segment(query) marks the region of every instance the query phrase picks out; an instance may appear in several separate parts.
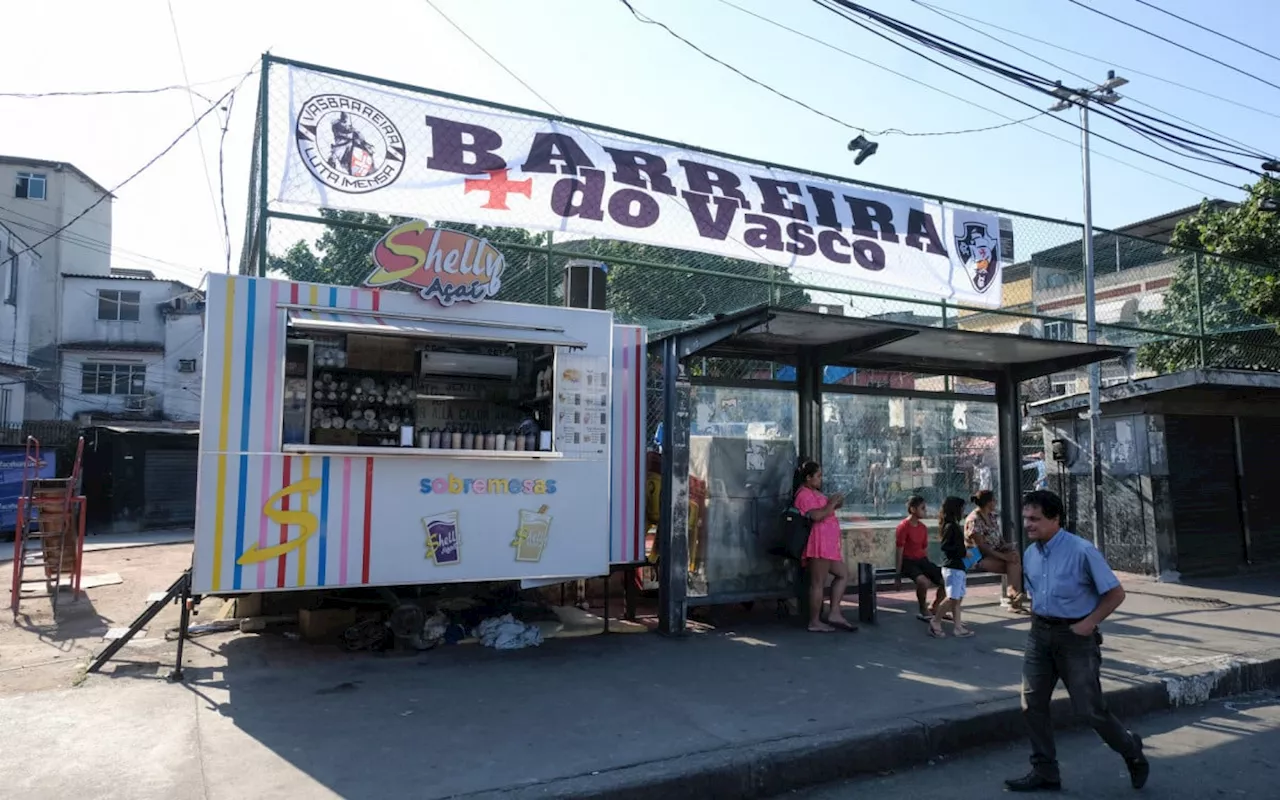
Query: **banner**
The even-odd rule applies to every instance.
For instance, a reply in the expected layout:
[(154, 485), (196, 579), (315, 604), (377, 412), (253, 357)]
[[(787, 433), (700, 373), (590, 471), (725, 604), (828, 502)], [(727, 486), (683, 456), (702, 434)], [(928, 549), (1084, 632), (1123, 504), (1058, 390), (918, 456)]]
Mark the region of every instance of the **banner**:
[[(25, 456), (25, 448), (21, 446), (0, 447), (0, 531), (12, 531), (16, 529), (18, 499), (22, 493)], [(38, 470), (32, 470), (30, 478), (53, 478), (56, 474), (56, 451), (49, 449), (43, 453)]]
[(291, 66), (286, 68), (290, 101), (273, 119), (275, 132), (285, 112), (293, 145), (286, 150), (276, 199), (283, 203), (426, 218), (435, 221), (555, 231), (701, 252), (824, 274), (792, 279), (842, 287), (841, 279), (867, 282), (987, 307), (1001, 305), (1001, 235), (996, 216), (913, 197), (731, 159), (546, 118), (398, 90)]

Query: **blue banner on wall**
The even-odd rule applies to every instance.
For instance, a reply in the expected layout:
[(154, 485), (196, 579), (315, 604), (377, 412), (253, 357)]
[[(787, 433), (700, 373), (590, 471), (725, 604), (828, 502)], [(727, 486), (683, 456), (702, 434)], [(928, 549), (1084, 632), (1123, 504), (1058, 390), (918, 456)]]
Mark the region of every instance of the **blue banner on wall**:
[[(857, 370), (853, 368), (834, 366), (824, 366), (823, 384), (835, 384), (852, 375), (856, 375)], [(784, 366), (778, 368), (775, 374), (775, 380), (793, 382), (797, 379), (796, 367)]]
[[(25, 448), (20, 446), (0, 447), (0, 530), (12, 531), (16, 528), (17, 512), (17, 502), (22, 490)], [(51, 451), (42, 454), (42, 461), (38, 472), (29, 477), (51, 478), (56, 477), (56, 453)]]

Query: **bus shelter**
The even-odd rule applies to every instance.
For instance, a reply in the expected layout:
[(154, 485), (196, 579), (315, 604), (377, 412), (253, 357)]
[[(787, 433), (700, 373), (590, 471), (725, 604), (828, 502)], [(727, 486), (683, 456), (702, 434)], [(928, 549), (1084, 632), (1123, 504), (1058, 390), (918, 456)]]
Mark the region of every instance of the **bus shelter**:
[[(660, 631), (671, 635), (684, 631), (690, 606), (742, 602), (784, 594), (791, 581), (778, 574), (778, 496), (741, 511), (735, 527), (752, 529), (729, 545), (722, 527), (689, 523), (699, 506), (690, 497), (712, 491), (726, 481), (690, 481), (691, 459), (702, 470), (728, 463), (721, 471), (733, 483), (734, 462), (745, 459), (745, 467), (776, 486), (787, 485), (797, 455), (822, 461), (824, 376), (830, 368), (867, 369), (972, 379), (992, 383), (995, 397), (1000, 508), (1002, 528), (1022, 542), (1019, 501), (1021, 412), (1018, 393), (1020, 382), (1126, 355), (1125, 348), (926, 326), (880, 319), (858, 318), (771, 306), (758, 306), (649, 341), (661, 362), (663, 444), (658, 535), (659, 563)], [(770, 362), (794, 369), (795, 380), (784, 385), (797, 396), (795, 448), (787, 448), (785, 457), (771, 461), (744, 436), (730, 448), (708, 449), (707, 437), (691, 437), (694, 408), (686, 367), (694, 358), (746, 362)], [(719, 579), (690, 590), (691, 544), (699, 553), (711, 553)], [(733, 581), (736, 573), (770, 574), (765, 582)], [(901, 389), (899, 396), (924, 394)]]

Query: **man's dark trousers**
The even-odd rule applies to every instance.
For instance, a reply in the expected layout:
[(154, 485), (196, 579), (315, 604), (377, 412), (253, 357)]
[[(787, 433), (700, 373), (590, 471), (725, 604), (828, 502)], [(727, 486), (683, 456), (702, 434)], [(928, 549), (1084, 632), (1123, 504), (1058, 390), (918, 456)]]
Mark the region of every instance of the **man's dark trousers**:
[(1101, 634), (1096, 631), (1089, 637), (1081, 637), (1070, 629), (1070, 621), (1034, 617), (1025, 647), (1021, 704), (1032, 747), (1031, 763), (1035, 773), (1051, 781), (1060, 780), (1050, 709), (1053, 692), (1060, 678), (1067, 688), (1074, 712), (1085, 719), (1113, 750), (1128, 759), (1139, 757), (1141, 751), (1136, 739), (1108, 708), (1100, 684)]

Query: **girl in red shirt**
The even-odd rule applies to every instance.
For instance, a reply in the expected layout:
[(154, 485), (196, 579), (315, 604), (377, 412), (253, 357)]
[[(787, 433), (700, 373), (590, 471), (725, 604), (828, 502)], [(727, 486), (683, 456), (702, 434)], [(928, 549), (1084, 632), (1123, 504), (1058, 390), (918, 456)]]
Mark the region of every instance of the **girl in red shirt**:
[[(810, 460), (802, 463), (796, 470), (793, 482), (795, 508), (810, 519), (812, 524), (807, 545), (803, 553), (802, 564), (808, 567), (810, 574), (809, 618), (808, 630), (812, 632), (830, 632), (838, 629), (852, 631), (858, 629), (846, 620), (840, 606), (848, 583), (848, 569), (842, 553), (840, 528), (835, 512), (843, 506), (844, 498), (840, 493), (827, 497), (821, 493), (822, 469), (818, 463)], [(830, 593), (831, 610), (826, 622), (821, 618), (828, 574), (833, 578)]]

